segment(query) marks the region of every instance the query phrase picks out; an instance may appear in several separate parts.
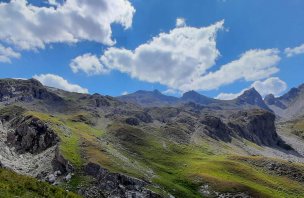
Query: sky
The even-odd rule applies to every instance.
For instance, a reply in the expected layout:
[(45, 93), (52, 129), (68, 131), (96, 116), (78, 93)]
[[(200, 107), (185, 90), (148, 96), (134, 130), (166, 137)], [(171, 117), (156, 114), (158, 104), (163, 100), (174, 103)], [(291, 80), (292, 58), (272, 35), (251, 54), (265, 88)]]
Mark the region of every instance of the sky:
[(304, 1), (300, 0), (168, 0), (13, 0), (0, 0), (0, 78), (36, 78), (45, 85), (79, 93), (98, 93), (106, 95), (117, 96), (141, 90), (159, 90), (165, 94), (179, 96), (186, 91), (195, 90), (204, 95), (220, 99), (233, 99), (249, 88), (254, 87), (263, 97), (268, 94), (281, 95), (290, 89), (304, 83)]

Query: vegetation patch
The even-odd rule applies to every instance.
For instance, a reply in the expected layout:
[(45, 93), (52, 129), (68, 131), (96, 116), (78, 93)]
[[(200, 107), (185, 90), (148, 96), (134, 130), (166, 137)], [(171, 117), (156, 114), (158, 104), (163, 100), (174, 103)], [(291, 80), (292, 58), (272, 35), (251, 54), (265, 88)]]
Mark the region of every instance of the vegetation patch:
[(51, 198), (76, 198), (81, 197), (71, 192), (68, 192), (60, 188), (56, 187), (44, 182), (41, 182), (33, 178), (25, 176), (19, 175), (11, 171), (4, 169), (0, 169), (0, 190), (1, 188), (0, 197), (3, 198), (13, 198), (17, 197), (28, 198), (40, 197)]

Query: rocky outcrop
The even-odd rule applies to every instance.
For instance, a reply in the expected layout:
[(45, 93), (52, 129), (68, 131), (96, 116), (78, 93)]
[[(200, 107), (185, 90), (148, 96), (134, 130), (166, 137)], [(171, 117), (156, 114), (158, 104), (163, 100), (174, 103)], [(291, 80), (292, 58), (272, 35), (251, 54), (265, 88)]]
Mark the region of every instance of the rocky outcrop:
[(273, 146), (277, 146), (283, 141), (279, 137), (276, 131), (275, 124), (275, 115), (271, 112), (260, 110), (253, 110), (249, 111), (240, 111), (231, 115), (229, 119), (228, 125), (235, 135), (239, 137), (244, 138), (259, 145)]
[(45, 100), (49, 101), (53, 103), (63, 102), (63, 99), (57, 95), (49, 91), (38, 81), (34, 79), (26, 80), (22, 80), (2, 79), (4, 80), (0, 80), (0, 102), (6, 102), (8, 103), (17, 101), (30, 102), (34, 100), (35, 99), (41, 100)]
[(239, 157), (238, 160), (248, 163), (252, 165), (263, 169), (268, 172), (269, 172), (274, 175), (280, 176), (284, 176), (289, 178), (292, 180), (297, 181), (301, 183), (304, 183), (304, 168), (295, 163), (290, 162), (278, 161), (270, 159), (264, 158), (259, 158), (255, 159), (243, 157)]
[(204, 116), (204, 117), (201, 121), (201, 125), (202, 123), (205, 127), (204, 128), (206, 134), (207, 132), (207, 135), (215, 139), (221, 140), (226, 142), (230, 142), (231, 140), (231, 130), (227, 126), (220, 118), (213, 116)]
[(10, 124), (10, 128), (14, 130), (10, 130), (7, 136), (7, 142), (10, 147), (15, 147), (16, 151), (20, 153), (24, 153), (28, 152), (33, 154), (41, 152), (55, 145), (59, 142), (59, 139), (55, 133), (42, 121), (37, 118), (30, 116), (26, 116), (24, 117), (20, 116), (19, 118), (11, 121)]
[(24, 109), (16, 106), (9, 106), (1, 110), (0, 115), (0, 160), (3, 166), (4, 167), (12, 170), (18, 173), (32, 176), (44, 181), (48, 181), (52, 183), (56, 182), (59, 178), (61, 179), (73, 171), (73, 167), (60, 155), (58, 147), (59, 145), (59, 138), (49, 126), (45, 122), (35, 117), (24, 115)]
[(160, 198), (160, 196), (153, 192), (145, 188), (148, 184), (147, 182), (131, 177), (122, 174), (116, 173), (112, 173), (98, 165), (93, 163), (88, 163), (84, 168), (85, 173), (95, 178), (96, 182), (88, 188), (83, 188), (79, 190), (79, 194), (80, 194), (86, 197), (111, 197), (130, 198), (128, 197), (137, 198)]
[(129, 117), (131, 118), (127, 118), (126, 121), (127, 124), (132, 126), (136, 126), (139, 125), (139, 120), (137, 118)]
[(73, 166), (69, 163), (69, 161), (64, 158), (60, 153), (59, 148), (57, 147), (55, 152), (55, 156), (53, 160), (52, 161), (52, 165), (54, 170), (59, 171), (64, 174), (67, 174), (73, 172), (74, 170)]

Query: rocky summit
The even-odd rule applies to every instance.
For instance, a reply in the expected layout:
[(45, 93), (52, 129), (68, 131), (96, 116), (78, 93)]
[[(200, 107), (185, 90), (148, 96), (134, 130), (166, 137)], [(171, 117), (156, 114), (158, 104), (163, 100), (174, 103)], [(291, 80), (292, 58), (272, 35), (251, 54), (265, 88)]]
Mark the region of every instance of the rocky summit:
[(219, 100), (207, 97), (193, 91), (187, 92), (180, 98), (167, 96), (157, 91), (138, 91), (132, 94), (116, 97), (74, 93), (44, 86), (37, 80), (0, 79), (0, 188), (14, 188), (15, 182), (19, 190), (14, 192), (3, 191), (7, 195), (26, 196), (26, 193), (41, 197), (45, 197), (41, 190), (52, 193), (52, 197), (106, 197), (139, 198), (232, 197), (304, 197), (304, 181), (303, 177), (304, 165), (304, 121), (302, 108), (303, 98), (303, 85), (278, 98), (272, 95), (266, 96), (264, 100), (255, 89), (248, 90), (234, 100)]

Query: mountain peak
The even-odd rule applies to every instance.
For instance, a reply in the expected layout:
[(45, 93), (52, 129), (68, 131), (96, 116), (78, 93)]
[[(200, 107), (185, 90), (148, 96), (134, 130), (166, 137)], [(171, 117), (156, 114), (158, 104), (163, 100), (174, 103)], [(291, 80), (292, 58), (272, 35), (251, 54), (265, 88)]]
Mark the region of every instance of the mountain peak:
[(206, 105), (212, 103), (210, 102), (216, 101), (212, 98), (210, 98), (206, 96), (202, 95), (197, 92), (193, 90), (191, 91), (189, 91), (183, 94), (182, 98), (181, 96), (181, 101), (186, 102), (192, 102), (197, 103), (202, 105)]
[(259, 93), (255, 88), (251, 88), (247, 90), (243, 93), (243, 94), (236, 98), (236, 101), (240, 104), (245, 104), (254, 105), (260, 107), (264, 109), (269, 109), (263, 100), (262, 96)]
[(192, 91), (185, 92), (182, 97), (188, 97), (199, 96), (203, 96), (197, 92), (193, 90), (190, 90)]

